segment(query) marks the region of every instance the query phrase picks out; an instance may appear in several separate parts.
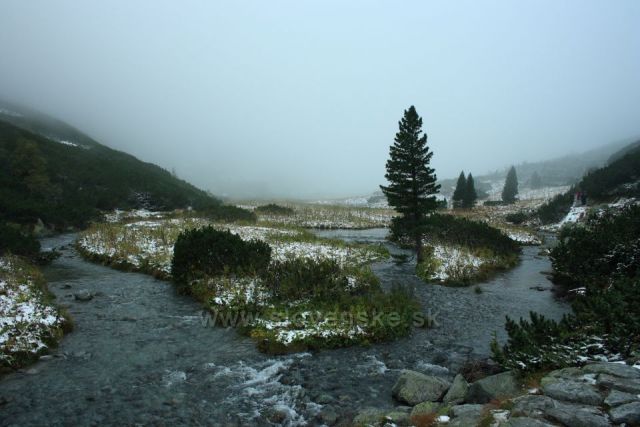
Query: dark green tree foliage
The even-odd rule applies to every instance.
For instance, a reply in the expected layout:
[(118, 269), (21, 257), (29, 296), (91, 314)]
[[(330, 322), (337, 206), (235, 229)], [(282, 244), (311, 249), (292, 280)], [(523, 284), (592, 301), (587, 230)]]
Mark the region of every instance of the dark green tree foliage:
[(37, 239), (30, 235), (25, 235), (21, 233), (19, 229), (7, 225), (0, 222), (0, 256), (8, 253), (33, 258), (38, 256), (40, 249), (40, 244)]
[(630, 206), (619, 212), (609, 211), (599, 216), (595, 215), (589, 217), (584, 227), (569, 227), (563, 228), (559, 236), (559, 243), (551, 252), (550, 256), (554, 270), (554, 282), (571, 289), (591, 284), (597, 287), (608, 287), (608, 277), (623, 277), (632, 278), (637, 276), (640, 272), (640, 206)]
[(506, 327), (509, 337), (508, 344), (501, 349), (495, 342), (492, 347), (495, 356), (506, 367), (528, 370), (559, 367), (578, 364), (583, 356), (620, 354), (624, 359), (640, 349), (640, 236), (640, 206), (630, 206), (618, 212), (608, 212), (590, 217), (584, 226), (563, 229), (559, 237), (559, 243), (551, 254), (554, 271), (554, 281), (569, 288), (584, 288), (572, 301), (573, 314), (558, 322), (551, 321), (533, 313), (530, 320), (513, 321), (508, 318)]
[(530, 188), (534, 189), (538, 189), (543, 187), (542, 179), (541, 178), (537, 171), (534, 171), (534, 172), (531, 177), (529, 183)]
[(267, 243), (258, 240), (246, 241), (226, 230), (224, 231), (217, 230), (212, 227), (188, 230), (180, 234), (174, 246), (174, 252), (172, 262), (172, 276), (180, 292), (190, 293), (190, 284), (194, 280), (220, 275), (224, 273), (241, 274), (259, 273), (265, 271), (270, 261), (271, 249)]
[(422, 132), (422, 119), (416, 111), (415, 107), (411, 106), (405, 113), (399, 124), (399, 130), (396, 135), (394, 144), (390, 148), (390, 157), (386, 164), (386, 172), (385, 177), (390, 185), (380, 187), (387, 198), (389, 205), (396, 209), (400, 215), (393, 219), (391, 227), (392, 233), (397, 236), (406, 236), (414, 243), (418, 261), (422, 261), (422, 239), (425, 233), (425, 228), (428, 215), (437, 209), (437, 201), (435, 197), (439, 190), (435, 170), (429, 166), (433, 153), (427, 145), (427, 135)]
[(474, 181), (473, 177), (470, 172), (466, 180), (466, 188), (464, 193), (463, 204), (464, 208), (472, 208), (475, 204), (477, 199), (477, 195)]
[(507, 175), (502, 193), (502, 198), (503, 202), (510, 204), (516, 202), (516, 197), (518, 193), (518, 183), (516, 171), (513, 165), (508, 172)]
[(452, 198), (454, 208), (459, 208), (463, 206), (466, 190), (467, 192), (467, 186), (466, 179), (464, 171), (461, 171)]
[(170, 173), (155, 165), (143, 162), (125, 153), (110, 149), (80, 134), (74, 140), (82, 146), (75, 147), (62, 144), (4, 122), (0, 120), (0, 219), (18, 224), (35, 224), (39, 218), (47, 225), (60, 229), (70, 226), (82, 227), (90, 220), (98, 217), (101, 210), (140, 208), (140, 195), (145, 195), (144, 200), (152, 203), (154, 209), (171, 209), (191, 207), (198, 210), (207, 208), (211, 210), (222, 205), (220, 201), (184, 181), (175, 178)]

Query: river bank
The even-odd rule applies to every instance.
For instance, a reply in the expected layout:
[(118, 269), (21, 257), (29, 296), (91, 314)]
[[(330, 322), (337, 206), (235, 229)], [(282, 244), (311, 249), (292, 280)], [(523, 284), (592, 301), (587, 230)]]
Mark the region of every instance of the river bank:
[[(171, 284), (142, 274), (119, 271), (84, 261), (71, 245), (75, 235), (66, 235), (42, 241), (45, 248), (64, 246), (63, 255), (44, 270), (50, 289), (68, 309), (76, 324), (75, 331), (63, 339), (59, 347), (28, 370), (9, 375), (0, 381), (1, 425), (75, 424), (187, 424), (260, 425), (347, 422), (363, 407), (393, 408), (396, 404), (389, 392), (403, 368), (428, 373), (439, 372), (451, 378), (469, 359), (489, 356), (489, 343), (495, 331), (504, 340), (504, 318), (526, 316), (531, 309), (559, 319), (569, 308), (563, 303), (556, 301), (548, 290), (538, 291), (530, 287), (537, 286), (547, 289), (552, 286), (540, 272), (549, 270), (549, 260), (538, 255), (538, 248), (525, 248), (519, 266), (480, 286), (484, 291), (478, 295), (472, 288), (452, 288), (428, 285), (416, 278), (411, 263), (397, 265), (392, 261), (373, 263), (372, 268), (386, 288), (398, 281), (411, 285), (424, 310), (432, 312), (440, 322), (434, 329), (416, 329), (411, 336), (391, 343), (285, 356), (271, 357), (258, 352), (249, 338), (239, 336), (231, 329), (201, 327), (201, 307), (189, 298), (176, 295)], [(325, 231), (345, 240), (375, 243), (384, 241), (386, 230)], [(73, 295), (84, 289), (94, 297), (89, 301), (77, 301)], [(393, 254), (403, 252), (389, 244)]]

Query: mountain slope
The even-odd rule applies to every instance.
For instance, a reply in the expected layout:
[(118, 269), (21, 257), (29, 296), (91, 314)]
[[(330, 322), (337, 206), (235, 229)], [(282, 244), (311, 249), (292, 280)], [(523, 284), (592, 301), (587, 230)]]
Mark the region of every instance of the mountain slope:
[(64, 123), (42, 116), (31, 116), (5, 108), (0, 108), (0, 219), (25, 224), (33, 223), (40, 219), (46, 224), (58, 228), (83, 225), (103, 210), (135, 208), (171, 209), (191, 206), (198, 209), (220, 207), (221, 202), (190, 184), (173, 176), (165, 170), (153, 164), (143, 162), (128, 154), (108, 148)]

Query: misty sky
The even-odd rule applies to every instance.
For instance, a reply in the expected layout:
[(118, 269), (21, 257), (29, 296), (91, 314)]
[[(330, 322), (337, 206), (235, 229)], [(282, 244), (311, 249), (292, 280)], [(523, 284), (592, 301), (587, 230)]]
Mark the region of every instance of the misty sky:
[(1, 0), (0, 5), (0, 98), (20, 102), (68, 122), (105, 144), (177, 171), (178, 175), (217, 194), (310, 197), (368, 194), (384, 181), (384, 165), (403, 110), (413, 103), (422, 117), (434, 153), (433, 164), (440, 178), (455, 177), (461, 169), (478, 174), (514, 163), (549, 158), (640, 135), (640, 1), (343, 1), (55, 1)]

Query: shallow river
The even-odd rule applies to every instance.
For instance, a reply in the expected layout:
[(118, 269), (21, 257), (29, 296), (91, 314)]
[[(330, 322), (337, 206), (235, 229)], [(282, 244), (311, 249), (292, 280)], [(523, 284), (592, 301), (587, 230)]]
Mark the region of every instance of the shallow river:
[[(435, 316), (439, 326), (432, 329), (417, 329), (410, 337), (386, 344), (274, 357), (259, 353), (251, 340), (230, 329), (202, 327), (200, 306), (189, 298), (176, 295), (171, 284), (142, 274), (122, 272), (84, 261), (70, 245), (75, 236), (68, 235), (44, 240), (43, 248), (64, 247), (63, 255), (44, 270), (50, 289), (69, 310), (76, 327), (51, 354), (28, 369), (0, 378), (0, 425), (179, 425), (280, 425), (321, 424), (320, 417), (344, 419), (363, 407), (394, 407), (390, 389), (402, 368), (452, 376), (467, 359), (489, 356), (489, 343), (495, 331), (503, 341), (505, 315), (518, 318), (533, 310), (552, 318), (559, 318), (568, 310), (567, 305), (555, 300), (549, 290), (533, 290), (533, 286), (552, 287), (541, 272), (550, 270), (549, 259), (537, 256), (538, 247), (524, 248), (520, 266), (481, 285), (483, 293), (476, 293), (473, 288), (450, 288), (425, 284), (416, 278), (411, 264), (397, 265), (391, 261), (374, 264), (372, 268), (387, 287), (397, 282), (412, 287), (425, 312)], [(337, 231), (317, 231), (319, 235), (354, 241), (385, 243), (386, 230)], [(97, 295), (89, 302), (74, 301), (73, 293), (85, 288)], [(389, 247), (395, 253), (402, 253), (397, 248)]]

